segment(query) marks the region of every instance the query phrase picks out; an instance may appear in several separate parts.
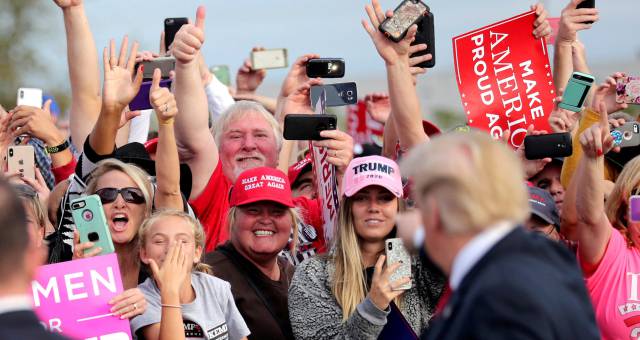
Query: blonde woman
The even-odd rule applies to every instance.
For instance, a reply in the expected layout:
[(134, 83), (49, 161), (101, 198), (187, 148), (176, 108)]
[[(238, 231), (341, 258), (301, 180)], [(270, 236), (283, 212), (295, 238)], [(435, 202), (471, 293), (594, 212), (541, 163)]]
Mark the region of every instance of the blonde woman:
[[(395, 236), (395, 218), (401, 207), (402, 185), (399, 168), (395, 162), (381, 156), (370, 156), (354, 159), (349, 165), (342, 184), (343, 198), (340, 209), (334, 248), (328, 255), (312, 258), (297, 266), (289, 291), (289, 313), (294, 334), (297, 339), (340, 338), (357, 339), (377, 339), (387, 322), (392, 302), (396, 305), (415, 333), (419, 334), (427, 327), (443, 287), (443, 278), (440, 273), (426, 266), (415, 257), (412, 261), (412, 278), (406, 277), (390, 282), (390, 275), (400, 267), (398, 263), (385, 267), (384, 241)], [(412, 288), (405, 290), (394, 289), (412, 281)]]
[(211, 271), (210, 267), (200, 262), (203, 251), (205, 235), (202, 227), (198, 221), (183, 212), (172, 210), (166, 210), (155, 214), (144, 222), (139, 230), (140, 254), (141, 261), (150, 267), (153, 277), (139, 285), (148, 302), (148, 307), (144, 313), (131, 320), (132, 331), (147, 340), (164, 339), (178, 340), (183, 339), (244, 339), (250, 333), (234, 302), (229, 283), (209, 275)]

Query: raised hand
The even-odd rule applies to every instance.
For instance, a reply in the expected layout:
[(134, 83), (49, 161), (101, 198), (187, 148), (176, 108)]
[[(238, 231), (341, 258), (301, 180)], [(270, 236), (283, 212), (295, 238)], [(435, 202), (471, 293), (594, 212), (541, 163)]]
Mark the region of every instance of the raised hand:
[[(236, 94), (240, 95), (245, 94), (250, 94), (255, 93), (256, 89), (260, 86), (266, 76), (266, 70), (253, 70), (251, 62), (248, 58), (238, 70), (236, 77)], [(264, 47), (254, 47), (252, 50), (253, 52), (258, 51), (264, 50)]]
[[(425, 74), (428, 69), (416, 66), (421, 63), (428, 61), (432, 59), (432, 54), (424, 54), (424, 55), (412, 57), (409, 59), (410, 73), (411, 73), (414, 86), (417, 84), (417, 76), (421, 74)], [(417, 52), (422, 51), (427, 49), (427, 44), (416, 44), (409, 47), (409, 55), (412, 55)]]
[(401, 278), (394, 282), (390, 282), (389, 280), (391, 276), (401, 265), (400, 263), (395, 263), (383, 269), (383, 265), (385, 261), (385, 255), (381, 255), (376, 263), (370, 289), (368, 295), (369, 299), (381, 310), (386, 310), (392, 300), (403, 294), (404, 290), (392, 290), (396, 287), (399, 287), (411, 281), (412, 280), (408, 277)]
[(365, 9), (370, 20), (371, 26), (364, 20), (361, 21), (362, 25), (371, 38), (378, 52), (387, 65), (394, 64), (401, 58), (407, 58), (411, 50), (410, 44), (415, 38), (417, 30), (417, 25), (412, 25), (409, 29), (404, 39), (397, 43), (394, 42), (387, 38), (383, 33), (378, 30), (380, 24), (387, 17), (393, 17), (393, 11), (387, 11), (386, 17), (379, 3), (378, 0), (372, 0), (372, 5), (366, 4)]
[(159, 124), (169, 124), (173, 123), (174, 119), (178, 112), (176, 101), (174, 96), (167, 87), (160, 87), (161, 73), (161, 69), (155, 69), (153, 75), (152, 83), (149, 94), (149, 100), (157, 116)]
[(173, 242), (169, 248), (163, 263), (159, 268), (158, 264), (152, 259), (149, 259), (149, 264), (155, 281), (162, 293), (169, 293), (178, 294), (181, 286), (191, 272), (192, 264), (188, 259), (183, 249), (183, 243), (177, 243)]
[[(555, 106), (549, 117), (548, 121), (554, 133), (569, 132), (573, 130), (577, 123), (580, 117), (579, 112), (575, 112), (568, 110), (563, 109), (558, 107), (558, 105), (562, 100), (562, 96), (559, 96), (554, 99)], [(562, 93), (562, 89), (558, 92)]]
[(327, 161), (331, 164), (335, 166), (339, 177), (345, 174), (345, 172), (348, 165), (353, 158), (353, 151), (354, 147), (353, 138), (348, 134), (337, 129), (335, 130), (325, 130), (320, 132), (320, 136), (327, 139), (318, 141), (314, 141), (313, 145), (317, 147), (326, 147), (327, 157)]
[(306, 64), (309, 59), (320, 58), (320, 56), (316, 54), (305, 54), (297, 59), (292, 65), (290, 70), (285, 79), (281, 88), (280, 96), (285, 98), (293, 93), (304, 84), (309, 81), (309, 77), (307, 77), (306, 72)]
[(194, 25), (190, 23), (182, 26), (175, 36), (173, 44), (171, 46), (171, 52), (175, 57), (177, 62), (183, 64), (188, 64), (194, 62), (198, 62), (197, 58), (205, 39), (205, 35), (204, 31), (205, 27), (205, 6), (199, 6), (196, 13), (196, 21)]
[(313, 113), (314, 111), (311, 106), (310, 93), (310, 87), (318, 85), (322, 85), (322, 80), (318, 78), (314, 79), (311, 79), (305, 83), (300, 86), (296, 91), (284, 99), (284, 105), (282, 111), (284, 115), (292, 113)]
[(54, 0), (54, 3), (61, 8), (64, 9), (72, 7), (81, 5), (84, 2), (81, 0)]
[[(525, 179), (528, 179), (534, 176), (541, 171), (542, 171), (545, 166), (553, 160), (550, 158), (546, 158), (534, 160), (530, 160), (526, 159), (525, 154), (525, 147), (523, 143), (516, 151), (517, 156), (519, 157), (522, 163), (525, 174)], [(542, 130), (534, 130), (534, 126), (530, 125), (527, 130), (527, 136), (534, 135), (538, 135), (547, 134), (547, 132)], [(509, 130), (506, 130), (502, 137), (502, 139), (505, 143), (509, 144), (511, 134)]]
[(592, 24), (588, 24), (585, 22), (596, 22), (599, 18), (597, 9), (593, 8), (585, 8), (577, 9), (577, 5), (581, 3), (584, 0), (572, 0), (562, 11), (561, 17), (558, 28), (558, 34), (556, 40), (556, 44), (565, 44), (570, 45), (577, 40), (577, 32), (583, 30), (591, 28)]
[(531, 6), (531, 10), (536, 12), (537, 17), (534, 23), (534, 29), (533, 34), (536, 39), (541, 38), (547, 38), (551, 35), (552, 31), (550, 24), (547, 19), (548, 17), (548, 12), (544, 8), (543, 3), (538, 3)]
[(602, 102), (606, 107), (606, 111), (610, 114), (629, 108), (627, 103), (618, 103), (616, 99), (616, 92), (617, 80), (626, 76), (626, 73), (616, 72), (610, 76), (599, 86), (597, 88), (593, 97), (592, 106), (596, 111), (599, 111), (600, 105)]
[(614, 140), (610, 133), (607, 106), (604, 102), (599, 102), (598, 110), (600, 114), (600, 118), (599, 123), (593, 125), (582, 133), (579, 138), (581, 146), (586, 157), (594, 159), (602, 156), (612, 150), (619, 151), (619, 147), (614, 147)]
[(382, 124), (386, 123), (390, 115), (391, 111), (391, 107), (389, 97), (389, 95), (385, 93), (375, 93), (366, 95), (364, 101), (366, 105), (367, 112), (368, 112), (372, 119)]
[(11, 133), (11, 137), (15, 138), (22, 134), (28, 134), (43, 141), (49, 146), (55, 146), (64, 142), (65, 138), (56, 127), (50, 112), (51, 100), (47, 100), (42, 108), (27, 106), (17, 106), (12, 112), (8, 128)]
[(134, 68), (136, 55), (138, 47), (138, 43), (134, 41), (131, 51), (127, 58), (128, 46), (128, 38), (126, 35), (122, 42), (119, 56), (116, 57), (116, 49), (115, 42), (112, 38), (108, 52), (104, 47), (103, 54), (104, 79), (103, 90), (103, 108), (108, 112), (121, 114), (122, 110), (127, 106), (139, 91), (143, 78), (142, 65), (136, 70), (134, 78)]

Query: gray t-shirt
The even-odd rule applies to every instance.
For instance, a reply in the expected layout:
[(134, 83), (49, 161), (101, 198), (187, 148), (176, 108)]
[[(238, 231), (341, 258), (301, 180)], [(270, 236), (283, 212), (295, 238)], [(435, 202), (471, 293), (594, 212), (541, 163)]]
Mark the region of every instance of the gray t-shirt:
[[(250, 331), (235, 305), (229, 283), (210, 275), (194, 271), (191, 278), (196, 297), (192, 303), (182, 304), (182, 316), (186, 339), (227, 340), (240, 339), (249, 335)], [(146, 326), (161, 322), (161, 301), (160, 292), (152, 278), (148, 279), (138, 286), (147, 299), (147, 308), (145, 313), (134, 318), (130, 321), (132, 333), (136, 333)]]

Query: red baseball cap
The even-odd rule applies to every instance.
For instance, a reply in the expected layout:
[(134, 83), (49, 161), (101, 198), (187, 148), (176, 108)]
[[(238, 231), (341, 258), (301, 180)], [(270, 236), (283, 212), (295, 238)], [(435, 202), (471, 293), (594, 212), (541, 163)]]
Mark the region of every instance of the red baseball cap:
[(233, 207), (261, 201), (270, 201), (282, 204), (288, 207), (294, 207), (290, 185), (287, 176), (281, 171), (275, 168), (267, 167), (259, 167), (244, 171), (237, 179), (234, 185), (231, 193), (230, 204)]
[(296, 181), (303, 171), (307, 170), (307, 166), (311, 167), (312, 165), (311, 164), (312, 160), (310, 154), (307, 154), (306, 156), (288, 169), (288, 177), (289, 180), (292, 185)]

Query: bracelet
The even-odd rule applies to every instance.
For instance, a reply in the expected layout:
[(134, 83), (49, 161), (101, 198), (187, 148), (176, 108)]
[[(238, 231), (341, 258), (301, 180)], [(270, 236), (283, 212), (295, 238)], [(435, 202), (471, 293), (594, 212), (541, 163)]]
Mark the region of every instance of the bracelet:
[(162, 307), (175, 308), (181, 309), (181, 306), (179, 305), (165, 304), (161, 304)]
[(55, 146), (51, 147), (47, 146), (45, 149), (46, 153), (48, 154), (52, 154), (60, 152), (65, 150), (70, 147), (70, 144), (68, 139), (66, 139), (62, 144)]

